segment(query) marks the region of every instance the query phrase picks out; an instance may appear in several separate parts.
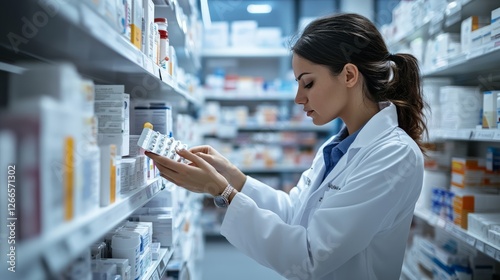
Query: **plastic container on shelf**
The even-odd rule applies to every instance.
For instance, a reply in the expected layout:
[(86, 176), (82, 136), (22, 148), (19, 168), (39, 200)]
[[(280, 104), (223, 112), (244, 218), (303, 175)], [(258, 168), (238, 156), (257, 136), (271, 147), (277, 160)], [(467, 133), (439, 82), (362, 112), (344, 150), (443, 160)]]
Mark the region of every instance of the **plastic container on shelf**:
[(168, 20), (165, 18), (155, 18), (154, 21), (157, 25), (158, 23), (159, 30), (162, 31), (160, 30), (167, 31), (168, 29)]
[(112, 257), (117, 258), (128, 259), (131, 267), (131, 275), (133, 275), (133, 279), (137, 279), (141, 276), (140, 265), (140, 249), (141, 239), (140, 234), (136, 232), (126, 231), (120, 231), (120, 234), (113, 235), (111, 247), (112, 247)]
[(159, 60), (162, 67), (162, 68), (167, 69), (167, 64), (169, 60), (169, 49), (170, 47), (169, 42), (168, 31), (163, 30), (159, 30), (160, 38), (160, 55)]

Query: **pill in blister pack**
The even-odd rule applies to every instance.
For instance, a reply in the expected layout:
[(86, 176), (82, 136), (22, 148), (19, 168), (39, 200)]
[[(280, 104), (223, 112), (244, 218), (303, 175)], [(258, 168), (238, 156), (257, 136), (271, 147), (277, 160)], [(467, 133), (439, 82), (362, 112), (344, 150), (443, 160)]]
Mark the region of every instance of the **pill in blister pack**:
[(142, 148), (147, 151), (163, 156), (167, 157), (173, 160), (185, 163), (189, 163), (189, 161), (185, 159), (178, 155), (176, 151), (180, 149), (187, 149), (188, 146), (180, 141), (162, 134), (158, 132), (153, 130), (153, 125), (149, 123), (145, 123), (144, 127), (137, 144)]

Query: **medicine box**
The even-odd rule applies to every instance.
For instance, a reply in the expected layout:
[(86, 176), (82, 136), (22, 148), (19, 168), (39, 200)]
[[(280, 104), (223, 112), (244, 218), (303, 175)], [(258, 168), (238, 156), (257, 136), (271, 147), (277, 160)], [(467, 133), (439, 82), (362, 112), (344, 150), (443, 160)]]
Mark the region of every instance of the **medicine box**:
[(497, 202), (500, 200), (500, 196), (496, 194), (463, 194), (455, 193), (453, 200), (453, 223), (465, 229), (469, 228), (468, 227), (468, 213), (485, 212), (500, 212), (500, 204)]
[(229, 45), (229, 23), (225, 21), (220, 21), (216, 22), (212, 22), (210, 26), (206, 27), (204, 31), (204, 45), (203, 43), (204, 48), (227, 48)]
[(131, 1), (132, 3), (132, 10), (131, 29), (130, 27), (131, 33), (131, 41), (134, 46), (135, 46), (140, 50), (142, 50), (142, 27), (143, 5), (142, 1), (138, 0)]
[(143, 36), (142, 45), (142, 50), (145, 55), (151, 59), (153, 59), (154, 43), (155, 38), (154, 27), (154, 8), (155, 6), (152, 0), (143, 0), (144, 16), (142, 32)]
[(95, 113), (98, 118), (98, 141), (99, 145), (106, 145), (113, 144), (118, 146), (118, 155), (125, 156), (129, 155), (130, 115), (130, 95), (124, 92), (124, 85), (95, 85)]
[(472, 187), (478, 187), (482, 186), (484, 178), (485, 168), (486, 163), (484, 158), (476, 158), (470, 157), (464, 158), (452, 157), (452, 164), (451, 185), (461, 188)]
[[(496, 91), (484, 91), (483, 94), (483, 110), (482, 123), (482, 127), (487, 129), (492, 128), (497, 128), (497, 102), (498, 92)], [(481, 34), (479, 40), (480, 42), (481, 40)]]
[(462, 52), (465, 52), (471, 50), (472, 35), (471, 33), (476, 30), (477, 30), (482, 27), (488, 25), (490, 22), (490, 17), (488, 16), (479, 16), (475, 15), (467, 18), (462, 21), (461, 26), (460, 40), (462, 48)]
[(231, 24), (231, 45), (234, 47), (256, 47), (256, 41), (257, 29), (258, 25), (257, 21), (249, 20), (244, 20), (240, 21), (233, 21)]
[(500, 7), (496, 9), (491, 11), (491, 41), (496, 41), (500, 39)]
[(468, 213), (468, 231), (475, 234), (480, 237), (487, 239), (488, 237), (488, 231), (495, 225), (500, 225), (500, 213)]

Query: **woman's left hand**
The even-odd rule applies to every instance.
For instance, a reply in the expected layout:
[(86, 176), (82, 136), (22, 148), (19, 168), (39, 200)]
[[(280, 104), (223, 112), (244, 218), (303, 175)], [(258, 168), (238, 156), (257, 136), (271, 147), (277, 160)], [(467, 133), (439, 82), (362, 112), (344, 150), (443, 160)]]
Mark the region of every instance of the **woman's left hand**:
[(192, 153), (185, 149), (177, 150), (178, 155), (192, 162), (190, 165), (175, 161), (168, 158), (150, 152), (146, 152), (145, 155), (153, 159), (159, 171), (161, 176), (177, 185), (185, 188), (193, 192), (200, 193), (208, 193), (214, 196), (221, 194), (228, 184), (227, 180), (219, 173), (213, 167), (200, 157)]

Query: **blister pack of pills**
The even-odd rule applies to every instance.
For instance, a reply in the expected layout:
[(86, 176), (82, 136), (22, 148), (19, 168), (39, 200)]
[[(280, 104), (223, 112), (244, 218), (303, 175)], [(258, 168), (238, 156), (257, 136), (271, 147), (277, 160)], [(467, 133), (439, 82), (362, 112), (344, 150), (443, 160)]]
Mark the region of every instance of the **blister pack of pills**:
[(187, 149), (188, 146), (180, 141), (168, 136), (164, 135), (159, 132), (152, 129), (154, 127), (149, 123), (145, 123), (144, 127), (137, 144), (145, 150), (159, 155), (164, 156), (176, 161), (186, 163), (190, 162), (178, 155), (176, 151), (179, 149)]

